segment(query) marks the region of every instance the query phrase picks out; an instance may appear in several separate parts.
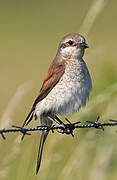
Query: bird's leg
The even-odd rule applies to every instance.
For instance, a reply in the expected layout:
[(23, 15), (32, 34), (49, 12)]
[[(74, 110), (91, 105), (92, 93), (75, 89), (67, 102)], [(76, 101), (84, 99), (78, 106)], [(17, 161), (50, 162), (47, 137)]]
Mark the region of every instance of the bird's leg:
[(58, 122), (60, 123), (58, 124), (65, 126), (65, 125), (56, 115), (55, 118), (57, 121)]
[(60, 127), (61, 126), (62, 126), (61, 129), (61, 131), (57, 131), (62, 134), (66, 134), (69, 135), (70, 134), (74, 137), (73, 131), (74, 131), (76, 123), (77, 124), (82, 122), (78, 122), (72, 123), (66, 118), (64, 119), (69, 123), (64, 124), (66, 123), (63, 123), (56, 115), (53, 119), (53, 117), (49, 115), (47, 116), (49, 117), (51, 121), (53, 121), (54, 124)]
[(49, 115), (48, 115), (49, 119), (57, 126), (60, 126), (61, 124), (61, 122), (57, 120), (58, 119), (53, 117)]
[[(55, 124), (52, 126), (51, 127), (51, 128), (54, 127), (55, 125), (59, 127), (62, 126), (61, 128), (65, 128), (64, 123), (56, 116), (52, 117), (51, 115), (48, 115), (49, 119)], [(51, 129), (52, 131), (53, 134), (55, 132), (53, 131), (55, 130)]]
[(76, 123), (77, 124), (82, 122), (78, 122), (72, 123), (66, 118), (64, 119), (69, 123), (65, 124), (64, 123), (64, 128), (61, 132), (60, 130), (59, 133), (70, 135), (68, 134), (71, 134), (73, 138), (74, 136), (73, 132), (75, 128)]
[[(61, 129), (66, 128), (65, 127), (64, 124), (57, 116), (53, 116), (50, 114), (48, 114), (48, 117), (50, 120), (51, 121), (55, 124), (52, 126), (46, 126), (50, 129), (52, 129), (52, 133), (53, 132), (55, 131), (51, 128), (53, 127), (55, 126), (55, 125), (59, 127), (62, 126)], [(44, 126), (40, 125), (42, 126), (36, 126), (39, 127), (46, 127)], [(62, 127), (63, 127), (64, 128), (62, 128)]]

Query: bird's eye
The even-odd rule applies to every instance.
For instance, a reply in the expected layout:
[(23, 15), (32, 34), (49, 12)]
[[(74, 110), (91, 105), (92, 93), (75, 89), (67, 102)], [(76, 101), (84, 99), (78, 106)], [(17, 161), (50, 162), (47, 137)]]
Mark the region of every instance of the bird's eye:
[(72, 39), (71, 41), (70, 39), (68, 42), (69, 45), (72, 45), (73, 43)]

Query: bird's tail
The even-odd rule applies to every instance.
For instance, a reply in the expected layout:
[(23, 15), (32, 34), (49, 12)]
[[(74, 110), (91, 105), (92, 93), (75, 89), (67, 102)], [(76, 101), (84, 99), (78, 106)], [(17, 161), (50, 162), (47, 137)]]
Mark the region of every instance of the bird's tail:
[[(48, 134), (48, 131), (45, 130), (41, 132), (42, 134), (41, 135), (39, 148), (38, 153), (37, 164), (36, 171), (36, 175), (38, 173), (40, 166), (42, 157), (43, 147)], [(52, 121), (49, 121), (51, 120), (47, 117), (41, 117), (41, 123), (43, 127), (44, 125), (48, 126), (46, 125), (51, 126), (52, 125)]]
[(43, 147), (45, 141), (47, 137), (48, 133), (47, 131), (42, 131), (40, 142), (38, 153), (37, 164), (36, 171), (36, 175), (38, 173), (40, 166), (42, 157)]

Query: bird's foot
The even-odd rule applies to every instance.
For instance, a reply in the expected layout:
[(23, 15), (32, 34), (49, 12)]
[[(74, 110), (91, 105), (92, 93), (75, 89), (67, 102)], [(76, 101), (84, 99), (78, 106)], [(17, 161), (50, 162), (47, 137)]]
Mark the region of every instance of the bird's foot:
[(58, 131), (59, 133), (64, 134), (70, 135), (71, 134), (73, 138), (74, 136), (73, 132), (75, 128), (75, 125), (80, 123), (82, 122), (78, 122), (72, 123), (66, 118), (64, 119), (69, 123), (64, 124), (64, 125), (61, 129), (61, 131)]
[(104, 128), (100, 122), (99, 124), (100, 116), (98, 116), (95, 122), (89, 121), (85, 121), (88, 123), (93, 124), (96, 129), (100, 129), (104, 131)]

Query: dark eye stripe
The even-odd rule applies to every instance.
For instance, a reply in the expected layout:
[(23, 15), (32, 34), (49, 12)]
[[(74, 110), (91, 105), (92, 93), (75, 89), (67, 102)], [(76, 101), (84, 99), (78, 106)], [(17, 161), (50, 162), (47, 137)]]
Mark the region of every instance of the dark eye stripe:
[(74, 42), (71, 40), (69, 40), (69, 41), (61, 44), (60, 47), (63, 48), (74, 45), (75, 46)]

